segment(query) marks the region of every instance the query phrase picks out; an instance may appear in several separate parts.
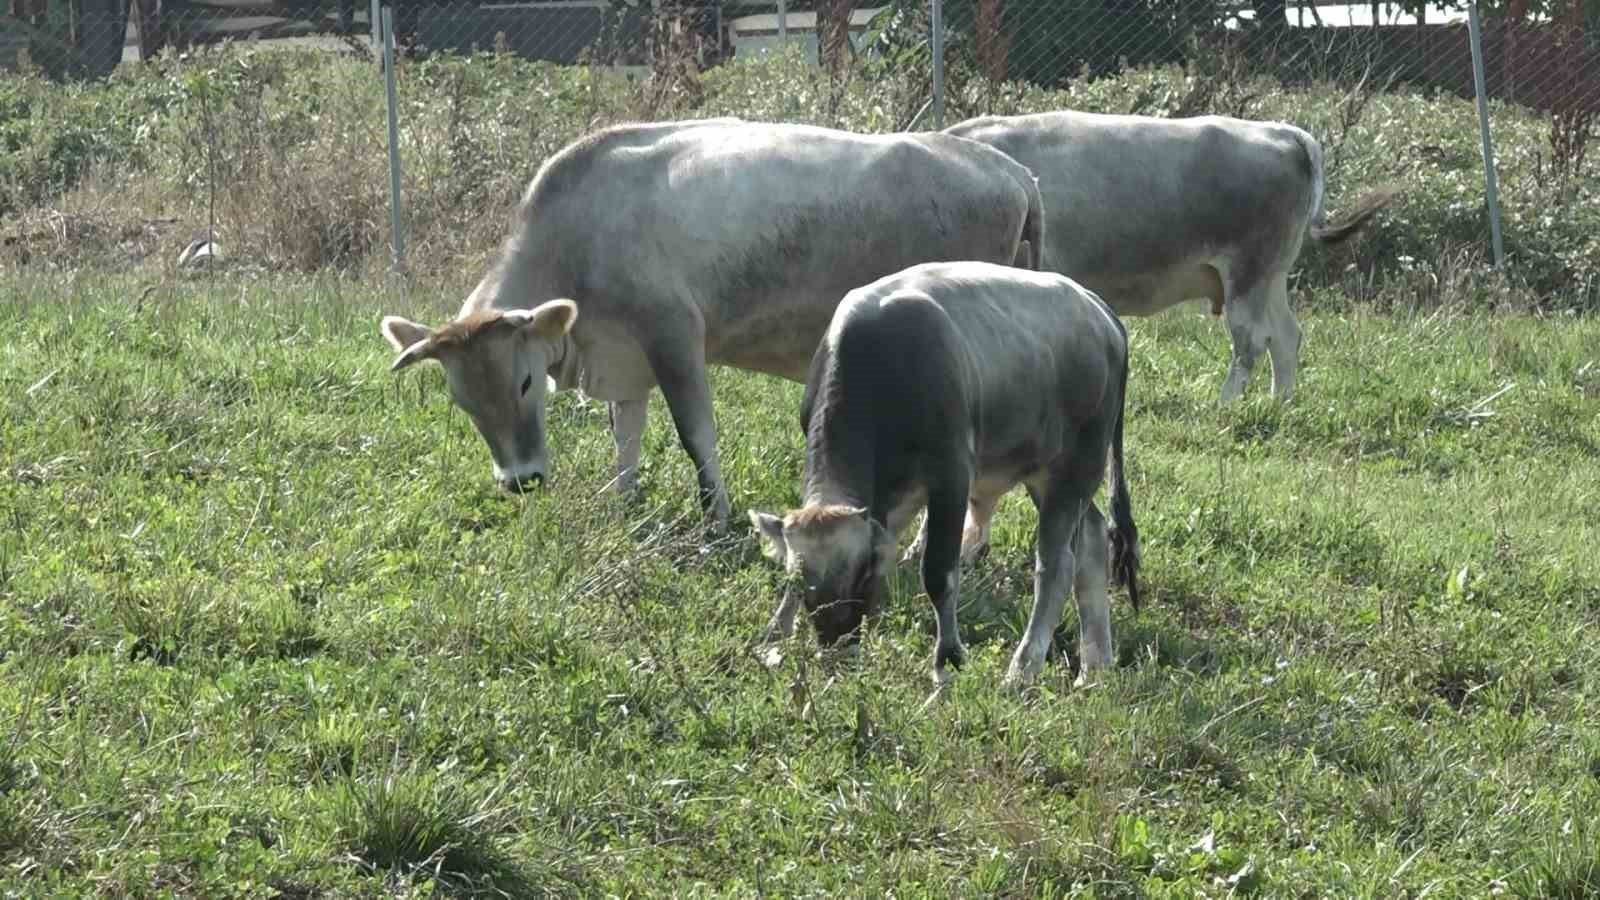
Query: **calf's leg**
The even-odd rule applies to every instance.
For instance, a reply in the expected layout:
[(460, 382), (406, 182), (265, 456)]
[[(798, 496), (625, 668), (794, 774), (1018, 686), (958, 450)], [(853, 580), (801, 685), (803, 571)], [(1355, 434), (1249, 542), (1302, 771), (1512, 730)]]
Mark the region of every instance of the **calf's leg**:
[(1039, 522), (1036, 540), (1036, 557), (1034, 601), (1026, 631), (1014, 654), (1005, 679), (1006, 684), (1015, 686), (1031, 682), (1043, 668), (1055, 629), (1060, 623), (1067, 590), (1074, 580), (1075, 556), (1072, 548), (1089, 499), (1083, 492), (1055, 481), (1036, 488), (1030, 485), (1029, 492), (1038, 510)]
[(1110, 577), (1110, 552), (1105, 520), (1094, 503), (1089, 502), (1078, 530), (1076, 545), (1076, 565), (1073, 575), (1073, 586), (1079, 617), (1079, 641), (1080, 673), (1074, 686), (1084, 685), (1090, 672), (1110, 667), (1113, 659), (1108, 592), (1108, 581)]
[(927, 543), (922, 562), (923, 580), (936, 614), (937, 628), (934, 674), (935, 686), (942, 686), (950, 677), (946, 665), (958, 670), (964, 662), (965, 650), (960, 639), (956, 613), (960, 575), (960, 544), (967, 497), (966, 484), (961, 484), (955, 489), (945, 488), (930, 494), (926, 523)]
[(794, 634), (796, 616), (800, 603), (797, 591), (785, 589), (781, 600), (770, 620), (761, 644), (765, 649), (762, 655), (763, 662), (769, 666), (776, 665), (781, 659), (776, 645), (790, 638)]
[[(999, 501), (1004, 492), (992, 496), (976, 492), (969, 500), (962, 535), (960, 557), (963, 563), (972, 563), (987, 551), (991, 520)], [(916, 537), (902, 558), (901, 563), (913, 562), (924, 554), (927, 538), (927, 519), (924, 513)]]

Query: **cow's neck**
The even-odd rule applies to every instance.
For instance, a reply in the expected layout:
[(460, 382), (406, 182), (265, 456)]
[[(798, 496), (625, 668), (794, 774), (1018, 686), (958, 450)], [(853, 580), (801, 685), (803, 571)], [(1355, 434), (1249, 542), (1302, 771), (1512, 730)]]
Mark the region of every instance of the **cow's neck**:
[(551, 343), (551, 363), (546, 372), (554, 380), (558, 389), (563, 390), (575, 388), (580, 384), (580, 356), (576, 343), (569, 332)]
[(855, 422), (850, 415), (825, 415), (814, 421), (807, 439), (803, 500), (807, 504), (842, 504), (870, 509), (875, 498), (876, 490), (875, 441), (870, 422)]

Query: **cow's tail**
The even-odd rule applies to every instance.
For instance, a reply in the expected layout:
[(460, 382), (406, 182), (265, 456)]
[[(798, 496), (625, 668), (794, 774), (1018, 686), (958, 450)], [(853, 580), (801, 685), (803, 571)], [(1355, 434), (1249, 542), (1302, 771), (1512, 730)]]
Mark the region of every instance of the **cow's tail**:
[(1344, 241), (1363, 228), (1372, 217), (1391, 201), (1398, 192), (1397, 188), (1385, 187), (1370, 192), (1359, 201), (1353, 209), (1347, 211), (1341, 219), (1332, 224), (1326, 224), (1320, 221), (1312, 221), (1309, 231), (1310, 236), (1323, 245), (1335, 245)]
[(1043, 271), (1045, 215), (1037, 178), (1030, 171), (1024, 185), (1028, 200), (1028, 211), (1023, 226), (1021, 237), (1029, 243), (1029, 252), (1027, 258), (1028, 268), (1037, 271)]
[(1372, 217), (1390, 202), (1398, 192), (1398, 188), (1387, 186), (1370, 192), (1342, 217), (1331, 224), (1325, 221), (1323, 202), (1325, 183), (1322, 148), (1317, 140), (1305, 131), (1295, 128), (1294, 133), (1305, 155), (1312, 182), (1312, 198), (1308, 226), (1308, 235), (1322, 245), (1337, 245), (1348, 239), (1364, 227)]
[(1137, 613), (1140, 608), (1140, 597), (1137, 579), (1140, 557), (1138, 533), (1133, 517), (1124, 461), (1124, 422), (1127, 399), (1130, 347), (1126, 329), (1115, 315), (1111, 314), (1123, 334), (1124, 350), (1120, 378), (1121, 384), (1118, 410), (1113, 432), (1111, 462), (1111, 522), (1107, 527), (1110, 550), (1110, 563), (1114, 580), (1127, 588), (1132, 606)]

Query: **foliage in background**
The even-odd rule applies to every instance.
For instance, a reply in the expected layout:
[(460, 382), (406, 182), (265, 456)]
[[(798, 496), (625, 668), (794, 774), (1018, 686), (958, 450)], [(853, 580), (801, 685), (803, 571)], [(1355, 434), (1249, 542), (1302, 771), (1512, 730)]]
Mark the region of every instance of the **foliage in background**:
[[(218, 239), (233, 264), (277, 270), (363, 269), (388, 259), (388, 186), (382, 82), (369, 62), (338, 54), (237, 45), (125, 67), (104, 83), (59, 85), (33, 76), (0, 80), (0, 212), (0, 261), (37, 266), (167, 267), (189, 241), (206, 233), (214, 210)], [(633, 78), (603, 67), (563, 67), (489, 53), (408, 61), (399, 73), (405, 212), (412, 263), (418, 272), (472, 270), (497, 248), (520, 192), (544, 158), (590, 129), (621, 121), (727, 115), (881, 132), (906, 127), (927, 99), (925, 69), (893, 54), (834, 76), (791, 55), (731, 62), (701, 74)], [(957, 57), (950, 70), (947, 118), (1065, 108), (1173, 116), (1215, 112), (1295, 122), (1323, 140), (1330, 160), (1327, 208), (1335, 213), (1366, 190), (1394, 184), (1400, 198), (1349, 251), (1305, 253), (1297, 282), (1306, 289), (1335, 284), (1367, 297), (1391, 284), (1437, 296), (1451, 279), (1483, 277), (1487, 228), (1473, 104), (1450, 95), (1382, 87), (1373, 80), (1290, 85), (1249, 72), (1221, 53), (1200, 67), (1152, 66), (1051, 90), (1020, 82), (992, 83)], [(1593, 309), (1600, 301), (1600, 166), (1560, 160), (1551, 153), (1549, 117), (1495, 102), (1493, 106), (1507, 249), (1518, 303)]]

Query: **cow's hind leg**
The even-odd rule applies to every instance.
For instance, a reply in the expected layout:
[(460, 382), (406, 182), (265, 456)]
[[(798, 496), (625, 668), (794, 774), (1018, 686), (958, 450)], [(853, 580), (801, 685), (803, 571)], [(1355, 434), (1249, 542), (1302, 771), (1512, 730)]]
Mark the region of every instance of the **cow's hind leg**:
[(1268, 325), (1267, 346), (1272, 367), (1274, 396), (1282, 401), (1289, 401), (1295, 384), (1302, 335), (1294, 314), (1289, 305), (1286, 273), (1280, 273), (1272, 278), (1266, 310)]
[(1026, 631), (1013, 656), (1005, 681), (1009, 685), (1018, 686), (1032, 681), (1042, 669), (1056, 628), (1061, 620), (1066, 592), (1073, 581), (1076, 561), (1073, 548), (1090, 496), (1070, 480), (1054, 478), (1041, 485), (1029, 485), (1029, 492), (1038, 511), (1034, 600)]
[(1078, 531), (1073, 586), (1079, 617), (1079, 641), (1080, 673), (1074, 685), (1083, 686), (1091, 672), (1110, 667), (1113, 659), (1108, 592), (1110, 573), (1110, 551), (1105, 519), (1094, 503), (1090, 501)]
[(616, 483), (618, 491), (626, 496), (635, 494), (638, 486), (638, 470), (641, 454), (643, 433), (646, 425), (648, 408), (648, 395), (644, 398), (609, 403), (610, 420), (617, 451), (617, 470)]
[(651, 365), (671, 411), (680, 440), (696, 468), (701, 506), (714, 530), (720, 532), (726, 529), (730, 506), (720, 469), (711, 394), (706, 371), (702, 336), (690, 341), (659, 344), (649, 355)]
[(1228, 372), (1221, 390), (1220, 401), (1225, 404), (1237, 399), (1244, 392), (1255, 364), (1267, 347), (1269, 331), (1268, 306), (1270, 295), (1270, 282), (1260, 282), (1243, 291), (1230, 291), (1224, 305), (1224, 319), (1232, 340), (1232, 356)]

